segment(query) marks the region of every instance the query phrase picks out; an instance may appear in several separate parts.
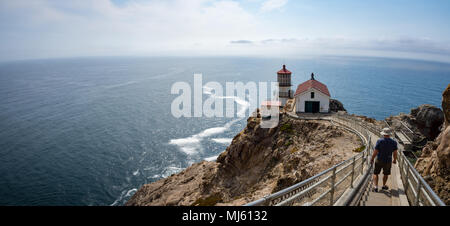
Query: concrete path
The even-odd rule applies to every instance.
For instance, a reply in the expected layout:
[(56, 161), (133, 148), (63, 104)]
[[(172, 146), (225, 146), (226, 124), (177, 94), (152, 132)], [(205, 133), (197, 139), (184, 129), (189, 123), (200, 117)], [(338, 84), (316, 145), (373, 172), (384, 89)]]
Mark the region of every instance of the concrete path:
[[(400, 170), (398, 164), (392, 164), (391, 173), (386, 184), (390, 188), (387, 190), (382, 190), (382, 172), (379, 176), (379, 180), (378, 185), (379, 189), (378, 192), (374, 192), (371, 188), (367, 196), (363, 197), (363, 200), (361, 200), (361, 205), (366, 206), (408, 206), (409, 204), (407, 198), (405, 194), (403, 185), (400, 174)], [(299, 115), (291, 113), (287, 113), (292, 117), (302, 119), (314, 119), (331, 120), (332, 115), (316, 114), (305, 114)], [(374, 147), (378, 139), (380, 138), (378, 134), (375, 134), (368, 129), (371, 139), (372, 147)], [(403, 146), (399, 142), (398, 146), (399, 150), (404, 150)], [(369, 186), (373, 187), (373, 183), (369, 183)], [(371, 181), (372, 179), (373, 173), (371, 176)], [(371, 158), (371, 156), (368, 157)]]
[[(373, 183), (370, 183), (371, 188), (366, 200), (362, 200), (362, 205), (367, 206), (408, 206), (409, 204), (406, 197), (404, 190), (403, 184), (400, 175), (400, 170), (398, 166), (398, 161), (397, 164), (392, 164), (391, 171), (391, 175), (390, 175), (386, 184), (390, 188), (387, 190), (382, 190), (381, 188), (383, 184), (382, 181), (383, 175), (381, 172), (378, 179), (378, 192), (374, 192), (372, 188), (373, 188)], [(372, 133), (372, 141), (374, 145), (379, 138), (379, 137), (373, 134)], [(399, 149), (403, 151), (403, 146), (399, 144)]]

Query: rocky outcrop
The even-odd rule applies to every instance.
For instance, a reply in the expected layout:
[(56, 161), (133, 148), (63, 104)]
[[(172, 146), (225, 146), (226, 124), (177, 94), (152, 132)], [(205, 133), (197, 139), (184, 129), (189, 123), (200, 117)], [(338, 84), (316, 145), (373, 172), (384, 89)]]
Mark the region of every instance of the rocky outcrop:
[(216, 162), (203, 162), (195, 164), (180, 173), (150, 184), (145, 185), (137, 191), (125, 205), (181, 205), (185, 206), (196, 205), (206, 206), (217, 205), (240, 205), (250, 202), (304, 180), (354, 155), (353, 150), (361, 146), (361, 142), (358, 136), (332, 124), (326, 121), (315, 121), (295, 120), (285, 116), (280, 118), (279, 126), (271, 129), (260, 128), (261, 118), (257, 117), (250, 117), (244, 130), (235, 136), (230, 146), (218, 158)]
[(347, 111), (344, 107), (342, 103), (339, 101), (334, 99), (330, 99), (329, 108), (331, 112), (346, 111)]
[(412, 109), (410, 114), (406, 114), (402, 113), (396, 116), (392, 116), (386, 119), (390, 124), (393, 129), (397, 131), (401, 131), (405, 127), (402, 125), (405, 125), (415, 133), (413, 135), (409, 134), (412, 139), (412, 144), (404, 149), (406, 149), (415, 152), (420, 152), (424, 147), (428, 141), (434, 141), (441, 131), (442, 127), (443, 127), (444, 117), (443, 111), (439, 108), (431, 105), (423, 105)]
[(444, 113), (445, 123), (445, 127), (450, 126), (450, 83), (446, 89), (443, 94), (442, 107)]
[(426, 138), (430, 140), (434, 140), (438, 136), (440, 132), (440, 128), (444, 121), (444, 116), (443, 112), (440, 108), (430, 105), (422, 105), (417, 108), (412, 109), (410, 114), (412, 117), (411, 123), (416, 125), (421, 134), (423, 134)]
[(412, 109), (410, 114), (401, 114), (397, 116), (393, 116), (388, 118), (387, 120), (393, 123), (393, 127), (397, 129), (402, 126), (394, 121), (401, 121), (404, 123), (415, 132), (430, 141), (435, 139), (439, 135), (441, 126), (443, 125), (444, 120), (444, 116), (443, 112), (440, 108), (430, 105), (426, 104)]
[(443, 94), (443, 99), (442, 103), (443, 111), (445, 114), (445, 125), (443, 130), (435, 140), (427, 143), (423, 149), (421, 157), (416, 161), (415, 167), (422, 175), (427, 182), (446, 204), (446, 205), (450, 205), (450, 177), (449, 173), (450, 167), (450, 125), (447, 120), (450, 119), (450, 84)]

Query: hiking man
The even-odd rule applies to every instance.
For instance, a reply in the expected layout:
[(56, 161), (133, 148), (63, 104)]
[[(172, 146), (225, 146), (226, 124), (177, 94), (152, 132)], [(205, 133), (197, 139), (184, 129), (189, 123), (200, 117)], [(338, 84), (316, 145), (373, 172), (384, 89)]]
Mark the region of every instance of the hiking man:
[[(390, 188), (386, 184), (388, 178), (391, 173), (391, 163), (396, 164), (397, 158), (397, 142), (390, 138), (391, 134), (390, 128), (384, 128), (380, 134), (384, 137), (379, 139), (376, 143), (375, 149), (371, 159), (371, 164), (373, 164), (375, 156), (377, 157), (375, 164), (373, 179), (374, 186), (373, 190), (378, 193), (378, 176), (383, 168), (383, 183), (382, 190), (387, 190)], [(392, 153), (394, 158), (392, 162)]]

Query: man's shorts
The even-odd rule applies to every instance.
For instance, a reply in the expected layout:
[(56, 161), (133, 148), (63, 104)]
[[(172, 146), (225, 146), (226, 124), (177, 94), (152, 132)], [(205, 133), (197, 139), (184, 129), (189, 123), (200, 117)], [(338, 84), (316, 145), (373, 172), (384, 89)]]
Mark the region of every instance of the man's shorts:
[(391, 173), (391, 168), (392, 162), (390, 162), (386, 163), (378, 160), (376, 160), (375, 165), (374, 174), (376, 175), (380, 174), (382, 168), (383, 170), (383, 174), (386, 175), (390, 175)]

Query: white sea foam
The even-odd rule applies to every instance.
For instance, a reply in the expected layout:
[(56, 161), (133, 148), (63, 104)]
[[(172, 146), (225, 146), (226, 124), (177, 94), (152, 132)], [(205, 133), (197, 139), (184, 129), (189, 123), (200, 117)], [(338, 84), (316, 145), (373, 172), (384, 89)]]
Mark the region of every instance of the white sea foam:
[(229, 129), (235, 122), (239, 121), (239, 119), (236, 119), (229, 122), (222, 127), (215, 127), (203, 130), (203, 131), (197, 134), (191, 136), (187, 138), (173, 139), (169, 141), (169, 144), (176, 145), (180, 148), (181, 151), (189, 155), (194, 155), (203, 150), (200, 142), (206, 138), (219, 134), (223, 133)]
[(111, 205), (111, 206), (115, 206), (120, 204), (124, 204), (122, 203), (124, 200), (128, 200), (128, 198), (135, 194), (137, 191), (137, 189), (136, 188), (132, 188), (134, 189), (126, 190), (122, 191), (122, 192), (119, 198), (114, 201)]
[(232, 138), (213, 138), (212, 141), (213, 141), (220, 144), (224, 144), (228, 145), (231, 144), (232, 140)]
[[(199, 133), (186, 138), (172, 139), (169, 142), (169, 144), (178, 146), (180, 150), (188, 155), (195, 155), (199, 153), (199, 152), (203, 150), (201, 143), (204, 139), (209, 137), (223, 133), (229, 129), (233, 124), (242, 119), (243, 118), (239, 118), (227, 123), (221, 127), (215, 127), (206, 129)], [(215, 98), (224, 99), (233, 99), (240, 107), (240, 108), (237, 114), (240, 117), (244, 116), (245, 112), (250, 107), (250, 103), (241, 98), (234, 96), (217, 96), (211, 92), (212, 88), (205, 86), (203, 88), (203, 93), (211, 96)], [(231, 143), (230, 139), (218, 138), (214, 138), (216, 139), (211, 139), (215, 142), (224, 144)]]
[(106, 88), (108, 89), (121, 87), (130, 85), (135, 84), (138, 82), (136, 81), (130, 81), (128, 82), (122, 83), (114, 85), (107, 86)]
[(173, 166), (169, 166), (165, 168), (164, 171), (161, 176), (164, 178), (165, 178), (172, 175), (182, 171), (184, 169), (182, 168)]
[(212, 88), (205, 86), (203, 86), (203, 93), (209, 95), (214, 98), (221, 99), (233, 99), (239, 106), (240, 104), (240, 109), (238, 110), (237, 115), (239, 117), (244, 117), (245, 115), (245, 113), (250, 106), (250, 103), (244, 99), (241, 98), (236, 96), (217, 96), (217, 95), (212, 93)]
[(137, 170), (133, 172), (134, 177), (135, 176), (139, 175), (139, 169), (137, 169)]
[(214, 162), (212, 161), (216, 161), (218, 157), (218, 155), (216, 156), (214, 156), (206, 158), (203, 160)]

